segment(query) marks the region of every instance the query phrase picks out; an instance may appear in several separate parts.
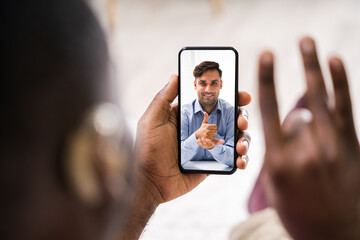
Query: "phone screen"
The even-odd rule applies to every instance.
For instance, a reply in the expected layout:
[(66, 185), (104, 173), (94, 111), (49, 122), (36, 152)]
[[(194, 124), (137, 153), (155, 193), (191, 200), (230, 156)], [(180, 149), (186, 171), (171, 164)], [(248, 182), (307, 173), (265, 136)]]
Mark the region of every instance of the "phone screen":
[(237, 156), (235, 151), (237, 126), (236, 121), (237, 117), (238, 67), (238, 53), (233, 47), (185, 47), (179, 53), (179, 117), (178, 128), (179, 156), (179, 167), (182, 172), (191, 173), (199, 173), (228, 174), (233, 173), (236, 169), (235, 161)]

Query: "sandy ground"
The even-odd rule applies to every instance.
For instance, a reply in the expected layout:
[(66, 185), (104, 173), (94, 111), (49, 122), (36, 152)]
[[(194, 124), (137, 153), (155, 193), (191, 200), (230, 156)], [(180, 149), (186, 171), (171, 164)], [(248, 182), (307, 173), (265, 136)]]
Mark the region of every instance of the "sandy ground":
[[(253, 139), (249, 153), (251, 161), (246, 171), (238, 171), (231, 176), (211, 176), (196, 189), (183, 197), (160, 206), (152, 218), (141, 239), (226, 239), (232, 227), (237, 223), (247, 218), (246, 204), (251, 189), (261, 166), (264, 149), (260, 114), (258, 109), (257, 86), (257, 61), (259, 53), (266, 48), (274, 51), (276, 58), (276, 74), (280, 114), (282, 119), (305, 90), (304, 76), (298, 46), (299, 39), (306, 34), (315, 38), (318, 44), (319, 55), (325, 77), (331, 83), (327, 66), (328, 57), (334, 55), (341, 56), (345, 61), (350, 82), (354, 113), (358, 131), (360, 124), (360, 1), (313, 0), (291, 1), (280, 0), (222, 1), (222, 10), (217, 11), (211, 8), (210, 1), (122, 0), (117, 2), (115, 30), (109, 33), (110, 50), (116, 67), (120, 86), (121, 101), (131, 129), (135, 133), (136, 123), (154, 96), (166, 83), (171, 73), (177, 73), (177, 61), (178, 51), (185, 46), (234, 46), (240, 54), (240, 77), (239, 82), (240, 90), (247, 91), (253, 96), (253, 101), (248, 107), (250, 118), (249, 130)], [(100, 11), (104, 9), (101, 2), (92, 0), (94, 8)], [(107, 21), (102, 18), (105, 26)]]

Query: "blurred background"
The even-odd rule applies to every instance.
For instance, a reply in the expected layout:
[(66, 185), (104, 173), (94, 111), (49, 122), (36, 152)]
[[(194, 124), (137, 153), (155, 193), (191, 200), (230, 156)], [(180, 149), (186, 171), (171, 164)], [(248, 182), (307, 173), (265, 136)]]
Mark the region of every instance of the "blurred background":
[(259, 53), (265, 49), (273, 50), (276, 58), (275, 70), (280, 114), (283, 119), (305, 90), (304, 74), (298, 46), (299, 39), (306, 35), (313, 37), (317, 43), (319, 57), (330, 92), (331, 88), (327, 61), (329, 56), (337, 55), (343, 58), (350, 82), (355, 122), (359, 133), (360, 119), (360, 1), (354, 0), (275, 0), (271, 1), (265, 0), (178, 0), (87, 0), (101, 23), (108, 38), (110, 54), (116, 67), (122, 106), (131, 129), (135, 136), (137, 122), (155, 95), (167, 82), (171, 73), (177, 73), (178, 53), (183, 46), (231, 46), (237, 49), (240, 55), (239, 89), (250, 93), (253, 98), (252, 102), (247, 108), (250, 114), (249, 131), (252, 137), (252, 141), (249, 152), (250, 161), (246, 170), (237, 172), (230, 176), (210, 176), (196, 189), (180, 198), (160, 206), (153, 216), (141, 238), (144, 239), (227, 239), (232, 227), (248, 218), (247, 205), (248, 198), (263, 161), (264, 147), (260, 114), (258, 108), (257, 85), (257, 64)]

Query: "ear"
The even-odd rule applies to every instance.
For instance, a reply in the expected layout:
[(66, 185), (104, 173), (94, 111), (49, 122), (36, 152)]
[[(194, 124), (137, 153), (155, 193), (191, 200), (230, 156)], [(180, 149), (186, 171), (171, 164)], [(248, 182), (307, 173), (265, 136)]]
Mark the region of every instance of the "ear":
[[(126, 132), (126, 128), (119, 109), (116, 105), (109, 103), (103, 103), (95, 107), (87, 113), (83, 119), (70, 135), (66, 144), (65, 161), (65, 165), (64, 169), (68, 184), (76, 198), (80, 199), (84, 204), (90, 207), (96, 207), (102, 205), (110, 200), (122, 200), (125, 195), (125, 191), (128, 185), (127, 179), (130, 171), (131, 147), (132, 144), (122, 144), (125, 140)], [(130, 143), (132, 139), (127, 139)]]
[(194, 83), (194, 87), (196, 90), (197, 84), (197, 80), (195, 78)]
[(220, 83), (220, 89), (222, 89), (222, 86), (223, 82), (221, 78)]

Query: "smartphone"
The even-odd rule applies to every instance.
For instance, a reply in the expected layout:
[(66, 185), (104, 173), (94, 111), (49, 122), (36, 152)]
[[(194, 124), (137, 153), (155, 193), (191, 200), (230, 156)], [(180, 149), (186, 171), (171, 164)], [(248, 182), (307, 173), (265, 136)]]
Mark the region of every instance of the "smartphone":
[(179, 81), (179, 95), (178, 99), (179, 107), (178, 130), (179, 166), (181, 172), (188, 173), (225, 174), (232, 174), (236, 169), (235, 163), (237, 156), (235, 149), (237, 138), (237, 131), (238, 99), (237, 95), (238, 89), (238, 52), (232, 47), (185, 47), (180, 50), (178, 55)]

